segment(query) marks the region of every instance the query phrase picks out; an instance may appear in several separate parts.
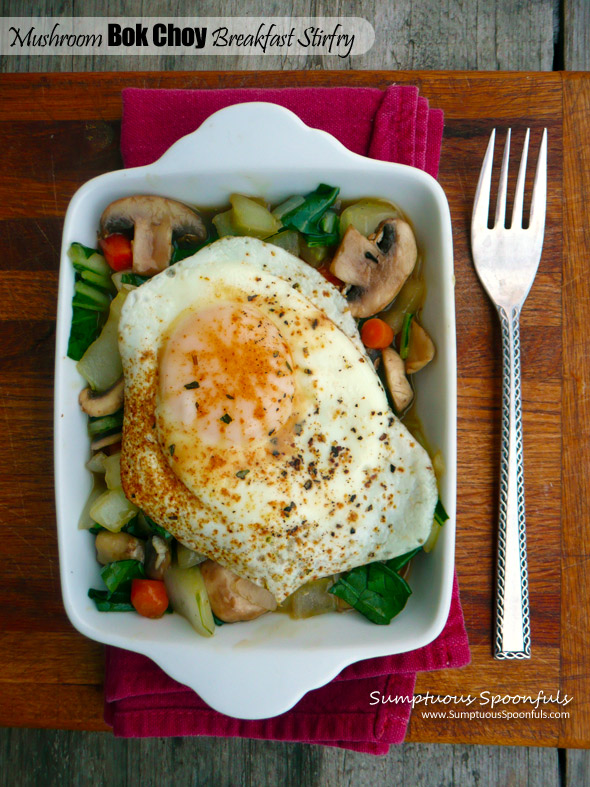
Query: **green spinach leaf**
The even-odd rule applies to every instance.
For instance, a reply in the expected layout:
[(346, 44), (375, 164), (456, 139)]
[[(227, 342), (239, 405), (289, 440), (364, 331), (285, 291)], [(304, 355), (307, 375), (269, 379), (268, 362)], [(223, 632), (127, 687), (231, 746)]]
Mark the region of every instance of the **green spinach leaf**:
[(154, 533), (162, 538), (167, 541), (173, 539), (173, 535), (168, 531), (164, 528), (159, 525), (153, 520), (144, 513), (145, 520)]
[(324, 184), (320, 184), (316, 190), (305, 197), (304, 202), (282, 216), (282, 222), (284, 227), (297, 230), (304, 236), (309, 246), (327, 246), (336, 244), (339, 240), (339, 222), (338, 217), (334, 211), (328, 211), (338, 196), (339, 188)]
[(397, 572), (410, 561), (421, 548), (419, 548), (386, 562), (375, 562), (355, 568), (344, 575), (330, 588), (329, 592), (341, 598), (375, 624), (386, 625), (403, 610), (412, 592), (406, 581)]
[(138, 578), (145, 578), (145, 573), (143, 565), (139, 560), (123, 560), (110, 563), (104, 566), (101, 572), (101, 576), (110, 594), (117, 592), (130, 589), (132, 580)]
[(398, 572), (419, 552), (422, 550), (422, 547), (420, 546), (411, 551), (399, 556), (390, 559), (384, 562), (391, 570)]
[(143, 276), (139, 274), (131, 272), (126, 272), (122, 274), (121, 279), (121, 284), (129, 284), (137, 287), (147, 281), (149, 277)]
[(97, 608), (100, 612), (119, 611), (133, 611), (134, 608), (130, 601), (129, 593), (117, 592), (111, 594), (107, 591), (92, 589), (88, 590), (88, 596), (94, 601)]

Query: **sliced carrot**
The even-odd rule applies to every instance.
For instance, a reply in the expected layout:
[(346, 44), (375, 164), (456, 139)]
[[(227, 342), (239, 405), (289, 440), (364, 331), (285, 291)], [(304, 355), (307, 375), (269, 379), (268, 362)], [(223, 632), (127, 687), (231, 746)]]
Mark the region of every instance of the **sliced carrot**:
[(99, 240), (99, 244), (106, 260), (111, 269), (115, 271), (120, 271), (131, 267), (133, 257), (131, 241), (125, 235), (119, 234), (114, 234)]
[(140, 615), (150, 618), (158, 618), (162, 616), (168, 607), (169, 601), (166, 589), (163, 581), (158, 580), (140, 579), (133, 579), (131, 589), (131, 602), (133, 606)]
[(394, 337), (393, 329), (384, 321), (379, 318), (371, 318), (364, 323), (361, 329), (361, 338), (364, 345), (369, 348), (374, 349), (383, 349), (391, 345)]

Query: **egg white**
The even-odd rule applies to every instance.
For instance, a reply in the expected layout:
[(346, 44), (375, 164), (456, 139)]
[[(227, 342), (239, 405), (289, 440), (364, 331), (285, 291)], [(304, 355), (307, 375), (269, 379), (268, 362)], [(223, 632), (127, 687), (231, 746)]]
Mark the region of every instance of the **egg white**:
[[(310, 266), (281, 249), (252, 238), (224, 238), (165, 271), (128, 295), (119, 324), (119, 342), (125, 376), (125, 414), (121, 468), (125, 492), (134, 502), (182, 542), (271, 591), (280, 602), (305, 581), (403, 553), (425, 542), (430, 532), (437, 498), (436, 482), (429, 457), (392, 412), (379, 379), (361, 344), (356, 325), (341, 294)], [(187, 310), (199, 312), (217, 303), (251, 304), (280, 329), (293, 360), (294, 416), (283, 430), (248, 448), (202, 446), (169, 429), (158, 398), (158, 365), (170, 326)], [(221, 461), (210, 463), (211, 454)]]

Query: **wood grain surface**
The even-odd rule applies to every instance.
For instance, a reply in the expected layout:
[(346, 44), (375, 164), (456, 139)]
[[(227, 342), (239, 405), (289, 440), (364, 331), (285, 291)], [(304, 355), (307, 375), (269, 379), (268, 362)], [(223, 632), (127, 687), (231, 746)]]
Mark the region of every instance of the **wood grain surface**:
[[(588, 163), (590, 131), (590, 86), (588, 74), (569, 77), (564, 83), (564, 223), (563, 228), (564, 254), (562, 302), (563, 324), (563, 347), (562, 518), (561, 668), (563, 689), (576, 698), (576, 724), (563, 722), (560, 737), (564, 746), (579, 745), (579, 729), (590, 730), (590, 672), (588, 668), (590, 653), (590, 547), (587, 540), (590, 522), (590, 419), (588, 384), (589, 377), (590, 347), (586, 316), (590, 303), (590, 282), (587, 274), (590, 246), (587, 223), (588, 218), (585, 195), (590, 187), (590, 168)], [(587, 741), (583, 747), (590, 748)]]
[[(392, 746), (387, 756), (377, 757), (341, 749), (266, 741), (221, 738), (123, 739), (104, 733), (12, 729), (0, 732), (0, 757), (12, 767), (0, 771), (0, 787), (27, 787), (77, 785), (123, 787), (130, 785), (157, 787), (164, 785), (196, 785), (206, 787), (364, 787), (403, 785), (413, 787), (584, 787), (588, 785), (580, 758), (572, 758), (572, 778), (561, 781), (557, 749), (535, 747), (462, 746), (407, 743), (402, 746)], [(585, 755), (584, 751), (571, 751), (570, 755)]]
[[(224, 17), (355, 16), (365, 18), (375, 29), (375, 45), (364, 55), (341, 58), (335, 55), (284, 56), (264, 55), (196, 55), (192, 56), (116, 54), (93, 56), (48, 56), (41, 53), (30, 56), (8, 56), (0, 58), (0, 71), (34, 72), (218, 70), (300, 70), (333, 69), (337, 70), (396, 69), (551, 70), (555, 60), (554, 36), (561, 0), (535, 0), (531, 2), (506, 0), (448, 0), (442, 4), (439, 0), (352, 0), (336, 3), (331, 0), (247, 0), (199, 0), (198, 4), (172, 3), (167, 0), (112, 0), (107, 4), (100, 0), (5, 0), (0, 0), (0, 17), (29, 15), (63, 17), (69, 16), (158, 18), (174, 16)], [(578, 32), (576, 52), (581, 52), (583, 36)], [(569, 0), (568, 5), (583, 5), (587, 0)]]
[[(89, 177), (121, 166), (118, 145), (121, 88), (126, 85), (176, 87), (280, 86), (349, 84), (384, 87), (393, 81), (417, 84), (433, 106), (444, 108), (446, 120), (440, 179), (450, 202), (455, 242), (459, 409), (459, 454), (457, 564), (473, 662), (467, 669), (419, 675), (416, 691), (441, 696), (485, 692), (507, 695), (566, 692), (573, 696), (569, 719), (446, 719), (442, 724), (415, 710), (407, 738), (414, 741), (590, 746), (588, 659), (588, 611), (584, 575), (588, 523), (584, 468), (589, 427), (585, 386), (588, 358), (583, 309), (589, 294), (583, 271), (585, 244), (581, 203), (589, 175), (587, 140), (590, 78), (582, 74), (318, 72), (4, 75), (0, 82), (0, 128), (3, 174), (0, 184), (0, 233), (4, 251), (0, 265), (0, 391), (5, 438), (0, 447), (0, 522), (5, 533), (5, 567), (0, 583), (5, 601), (0, 612), (0, 640), (7, 655), (0, 681), (0, 725), (106, 730), (102, 717), (102, 649), (73, 631), (61, 606), (52, 489), (52, 415), (53, 329), (61, 220), (73, 191)], [(477, 176), (490, 131), (495, 125), (501, 134), (511, 126), (517, 146), (531, 126), (534, 155), (544, 126), (549, 130), (549, 187), (546, 236), (540, 270), (522, 315), (523, 409), (533, 655), (531, 662), (495, 662), (491, 655), (492, 610), (500, 414), (500, 337), (495, 315), (476, 279), (468, 248), (469, 217)]]

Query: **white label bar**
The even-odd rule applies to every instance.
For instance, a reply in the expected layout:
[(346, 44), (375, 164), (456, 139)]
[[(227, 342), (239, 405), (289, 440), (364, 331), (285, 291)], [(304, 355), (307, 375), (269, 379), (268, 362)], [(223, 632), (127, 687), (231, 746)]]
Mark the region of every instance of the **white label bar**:
[(0, 55), (176, 55), (183, 56), (206, 55), (333, 55), (342, 58), (366, 53), (375, 43), (374, 27), (366, 20), (358, 17), (184, 17), (154, 18), (94, 17), (4, 17), (0, 19)]

